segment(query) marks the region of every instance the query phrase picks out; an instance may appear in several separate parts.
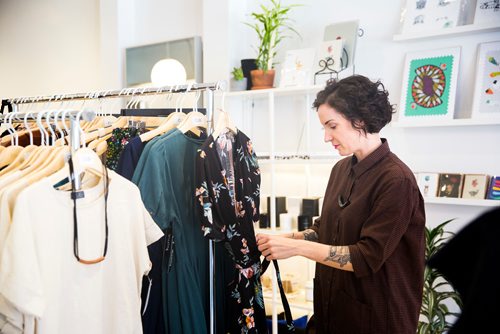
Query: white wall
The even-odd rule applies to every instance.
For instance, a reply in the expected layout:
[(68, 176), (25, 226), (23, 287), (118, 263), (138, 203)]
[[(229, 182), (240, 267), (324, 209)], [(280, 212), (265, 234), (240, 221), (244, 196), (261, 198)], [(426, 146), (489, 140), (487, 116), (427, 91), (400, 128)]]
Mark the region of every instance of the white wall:
[(39, 1), (35, 0), (16, 1), (12, 0), (0, 1), (0, 96), (9, 97), (92, 90), (99, 84), (99, 4), (98, 0), (80, 0), (76, 1), (52, 0)]
[[(168, 1), (150, 0), (64, 1), (60, 0), (28, 1), (0, 1), (0, 96), (6, 97), (119, 88), (123, 83), (125, 47), (141, 45), (199, 35), (203, 35), (205, 83), (228, 78), (231, 68), (238, 65), (240, 59), (255, 57), (256, 38), (254, 32), (243, 23), (251, 20), (249, 13), (257, 8), (258, 1), (204, 0)], [(393, 34), (397, 32), (400, 13), (400, 0), (391, 0), (382, 5), (368, 0), (314, 0), (302, 2), (302, 6), (291, 13), (302, 39), (295, 37), (285, 40), (276, 60), (283, 60), (284, 50), (317, 46), (321, 42), (325, 25), (358, 18), (365, 35), (358, 40), (356, 56), (356, 72), (383, 81), (390, 92), (392, 103), (399, 104), (404, 53), (412, 51), (458, 46), (463, 47), (456, 107), (458, 117), (464, 117), (470, 114), (472, 102), (472, 86), (474, 82), (476, 46), (480, 42), (500, 40), (500, 34), (496, 32), (404, 42), (392, 42)], [(500, 174), (500, 139), (498, 126), (399, 129), (388, 127), (383, 131), (394, 151), (416, 171), (478, 173)], [(295, 100), (291, 102), (283, 102), (284, 110), (278, 111), (280, 144), (290, 141), (295, 148), (301, 129), (287, 107), (298, 104)], [(428, 205), (429, 223), (438, 222), (444, 218), (459, 216), (464, 223), (485, 209), (480, 207), (458, 208), (454, 206)], [(265, 101), (255, 101), (252, 112), (262, 119), (250, 128), (256, 142), (269, 142)], [(326, 151), (330, 148), (321, 144), (322, 135), (318, 126), (313, 128), (316, 114), (312, 112), (311, 142)], [(322, 188), (314, 183), (310, 188), (318, 189)], [(290, 0), (282, 0), (286, 4), (296, 3)]]
[[(322, 40), (324, 27), (332, 23), (359, 18), (360, 26), (364, 31), (364, 36), (358, 39), (355, 64), (357, 73), (376, 79), (381, 79), (390, 93), (391, 102), (399, 105), (404, 58), (406, 52), (461, 46), (461, 55), (455, 117), (463, 118), (470, 116), (475, 75), (476, 52), (478, 43), (500, 40), (500, 32), (480, 33), (454, 37), (439, 37), (403, 42), (393, 42), (392, 37), (399, 30), (400, 1), (386, 1), (383, 6), (378, 2), (367, 0), (342, 1), (338, 0), (302, 1), (303, 5), (291, 14), (297, 28), (303, 39), (293, 38), (286, 40), (277, 58), (283, 60), (284, 50), (318, 46)], [(389, 126), (381, 133), (389, 139), (391, 148), (415, 171), (500, 174), (500, 126), (488, 126), (417, 128), (393, 128)], [(428, 223), (433, 226), (447, 218), (459, 217), (452, 229), (458, 229), (482, 212), (488, 209), (484, 207), (460, 207), (449, 205), (427, 204)], [(280, 102), (284, 106), (281, 111), (277, 111), (278, 123), (276, 135), (277, 147), (288, 141), (296, 142), (301, 130), (300, 125), (294, 118), (304, 118), (300, 111), (294, 111), (297, 100)], [(251, 29), (240, 22), (231, 27), (230, 43), (233, 50), (232, 58), (226, 68), (226, 72), (242, 58), (255, 57), (255, 53), (246, 46), (255, 44), (255, 37)], [(267, 120), (265, 113), (267, 102), (258, 99), (247, 103), (253, 106), (250, 110), (259, 120), (248, 128), (257, 143), (256, 150), (268, 151), (269, 131), (265, 124)], [(282, 193), (293, 193), (298, 186), (287, 166), (279, 176), (285, 178), (277, 185)], [(323, 139), (318, 124), (316, 128), (312, 122), (311, 132), (311, 142), (318, 147), (328, 148), (319, 142)], [(251, 2), (244, 17), (249, 18), (248, 13), (254, 10), (257, 2)], [(304, 174), (303, 168), (298, 168), (294, 178), (300, 173)], [(282, 0), (286, 5), (297, 2)], [(313, 184), (312, 188), (320, 188)], [(225, 78), (222, 72), (220, 78)]]

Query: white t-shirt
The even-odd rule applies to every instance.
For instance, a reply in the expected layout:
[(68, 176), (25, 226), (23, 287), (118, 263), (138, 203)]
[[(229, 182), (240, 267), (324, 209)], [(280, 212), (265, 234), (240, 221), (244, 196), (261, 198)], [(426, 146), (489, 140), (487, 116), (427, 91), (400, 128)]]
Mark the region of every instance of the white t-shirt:
[[(163, 234), (144, 207), (138, 189), (134, 184), (110, 170), (110, 178), (108, 202), (108, 248), (105, 260), (96, 264), (88, 265), (77, 262), (73, 249), (73, 203), (68, 192), (53, 189), (53, 182), (45, 178), (23, 190), (16, 201), (12, 223), (0, 263), (0, 293), (22, 313), (36, 317), (37, 334), (71, 333), (82, 334), (142, 333), (140, 310), (140, 297), (143, 275), (149, 271), (151, 265), (146, 246), (159, 239)], [(105, 224), (103, 186), (102, 181), (98, 185), (85, 191), (85, 197), (77, 200), (79, 257), (89, 260), (102, 256), (105, 242)]]

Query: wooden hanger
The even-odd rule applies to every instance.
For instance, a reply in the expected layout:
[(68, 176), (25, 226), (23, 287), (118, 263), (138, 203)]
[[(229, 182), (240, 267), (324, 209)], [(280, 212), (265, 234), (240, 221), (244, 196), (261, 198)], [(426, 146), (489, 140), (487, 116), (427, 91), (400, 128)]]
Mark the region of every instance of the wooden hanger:
[(237, 129), (231, 120), (229, 114), (220, 108), (219, 111), (220, 111), (216, 124), (212, 133), (212, 137), (215, 139), (221, 134), (224, 129), (227, 129), (235, 134), (237, 133)]
[[(90, 182), (95, 180), (97, 176), (97, 182), (106, 175), (103, 173), (104, 167), (98, 155), (92, 150), (88, 148), (80, 148), (71, 156), (74, 167), (74, 177), (79, 178), (86, 177), (87, 181), (82, 183), (82, 190), (84, 190), (84, 185), (88, 186)], [(61, 181), (71, 176), (69, 172), (68, 164), (66, 163), (63, 168), (48, 177), (51, 183), (56, 184), (61, 183)]]
[(21, 167), (23, 163), (24, 163), (30, 159), (38, 153), (36, 153), (40, 148), (41, 147), (34, 145), (29, 145), (21, 149), (12, 162), (8, 164), (5, 168), (0, 171), (0, 176), (6, 175), (8, 173), (12, 171), (14, 171)]
[(13, 162), (18, 155), (23, 149), (23, 147), (19, 146), (7, 146), (0, 154), (0, 168), (4, 167), (8, 165)]
[(159, 135), (161, 135), (181, 124), (186, 117), (185, 113), (179, 112), (174, 112), (167, 116), (167, 117), (163, 123), (156, 128), (140, 135), (141, 142), (147, 142)]
[(185, 118), (177, 127), (182, 133), (186, 133), (190, 130), (198, 136), (202, 133), (198, 128), (201, 127), (206, 129), (208, 125), (207, 119), (205, 115), (197, 111), (190, 111)]

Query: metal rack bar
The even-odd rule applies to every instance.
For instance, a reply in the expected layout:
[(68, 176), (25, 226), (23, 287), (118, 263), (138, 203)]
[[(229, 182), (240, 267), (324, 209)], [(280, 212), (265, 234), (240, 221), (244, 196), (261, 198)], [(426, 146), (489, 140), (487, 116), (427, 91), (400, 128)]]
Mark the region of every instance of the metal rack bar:
[(68, 100), (87, 100), (104, 98), (122, 97), (144, 95), (151, 95), (165, 93), (177, 93), (190, 91), (207, 90), (215, 90), (219, 89), (219, 83), (194, 83), (192, 84), (171, 86), (139, 88), (126, 88), (119, 90), (113, 90), (89, 92), (85, 93), (59, 94), (41, 96), (21, 97), (5, 99), (2, 99), (0, 113), (4, 113), (4, 108), (8, 108), (9, 112), (12, 112), (12, 105), (18, 104), (31, 103), (56, 102)]

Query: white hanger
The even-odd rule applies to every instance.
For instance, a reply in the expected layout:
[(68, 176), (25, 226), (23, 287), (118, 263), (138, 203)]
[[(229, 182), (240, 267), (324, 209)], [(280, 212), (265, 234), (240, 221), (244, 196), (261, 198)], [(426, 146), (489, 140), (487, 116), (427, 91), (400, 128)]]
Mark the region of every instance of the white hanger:
[(27, 123), (28, 116), (32, 116), (34, 120), (34, 116), (32, 112), (26, 112), (24, 118), (24, 125), (26, 129), (28, 132), (30, 141), (30, 145), (33, 145), (33, 134), (28, 122)]
[[(206, 129), (208, 125), (207, 117), (201, 113), (197, 111), (191, 111), (183, 121), (177, 127), (183, 134), (191, 130), (192, 131), (199, 135), (199, 131), (195, 131), (198, 127), (202, 127)], [(185, 94), (184, 92), (183, 97), (189, 92), (193, 84), (194, 83), (190, 83), (187, 88)]]
[(50, 131), (52, 141), (52, 145), (50, 146), (54, 146), (55, 144), (56, 138), (57, 140), (56, 134), (54, 130), (51, 126), (51, 124), (50, 119), (52, 114), (55, 113), (56, 110), (47, 110), (45, 117), (45, 122), (47, 126), (49, 133)]

